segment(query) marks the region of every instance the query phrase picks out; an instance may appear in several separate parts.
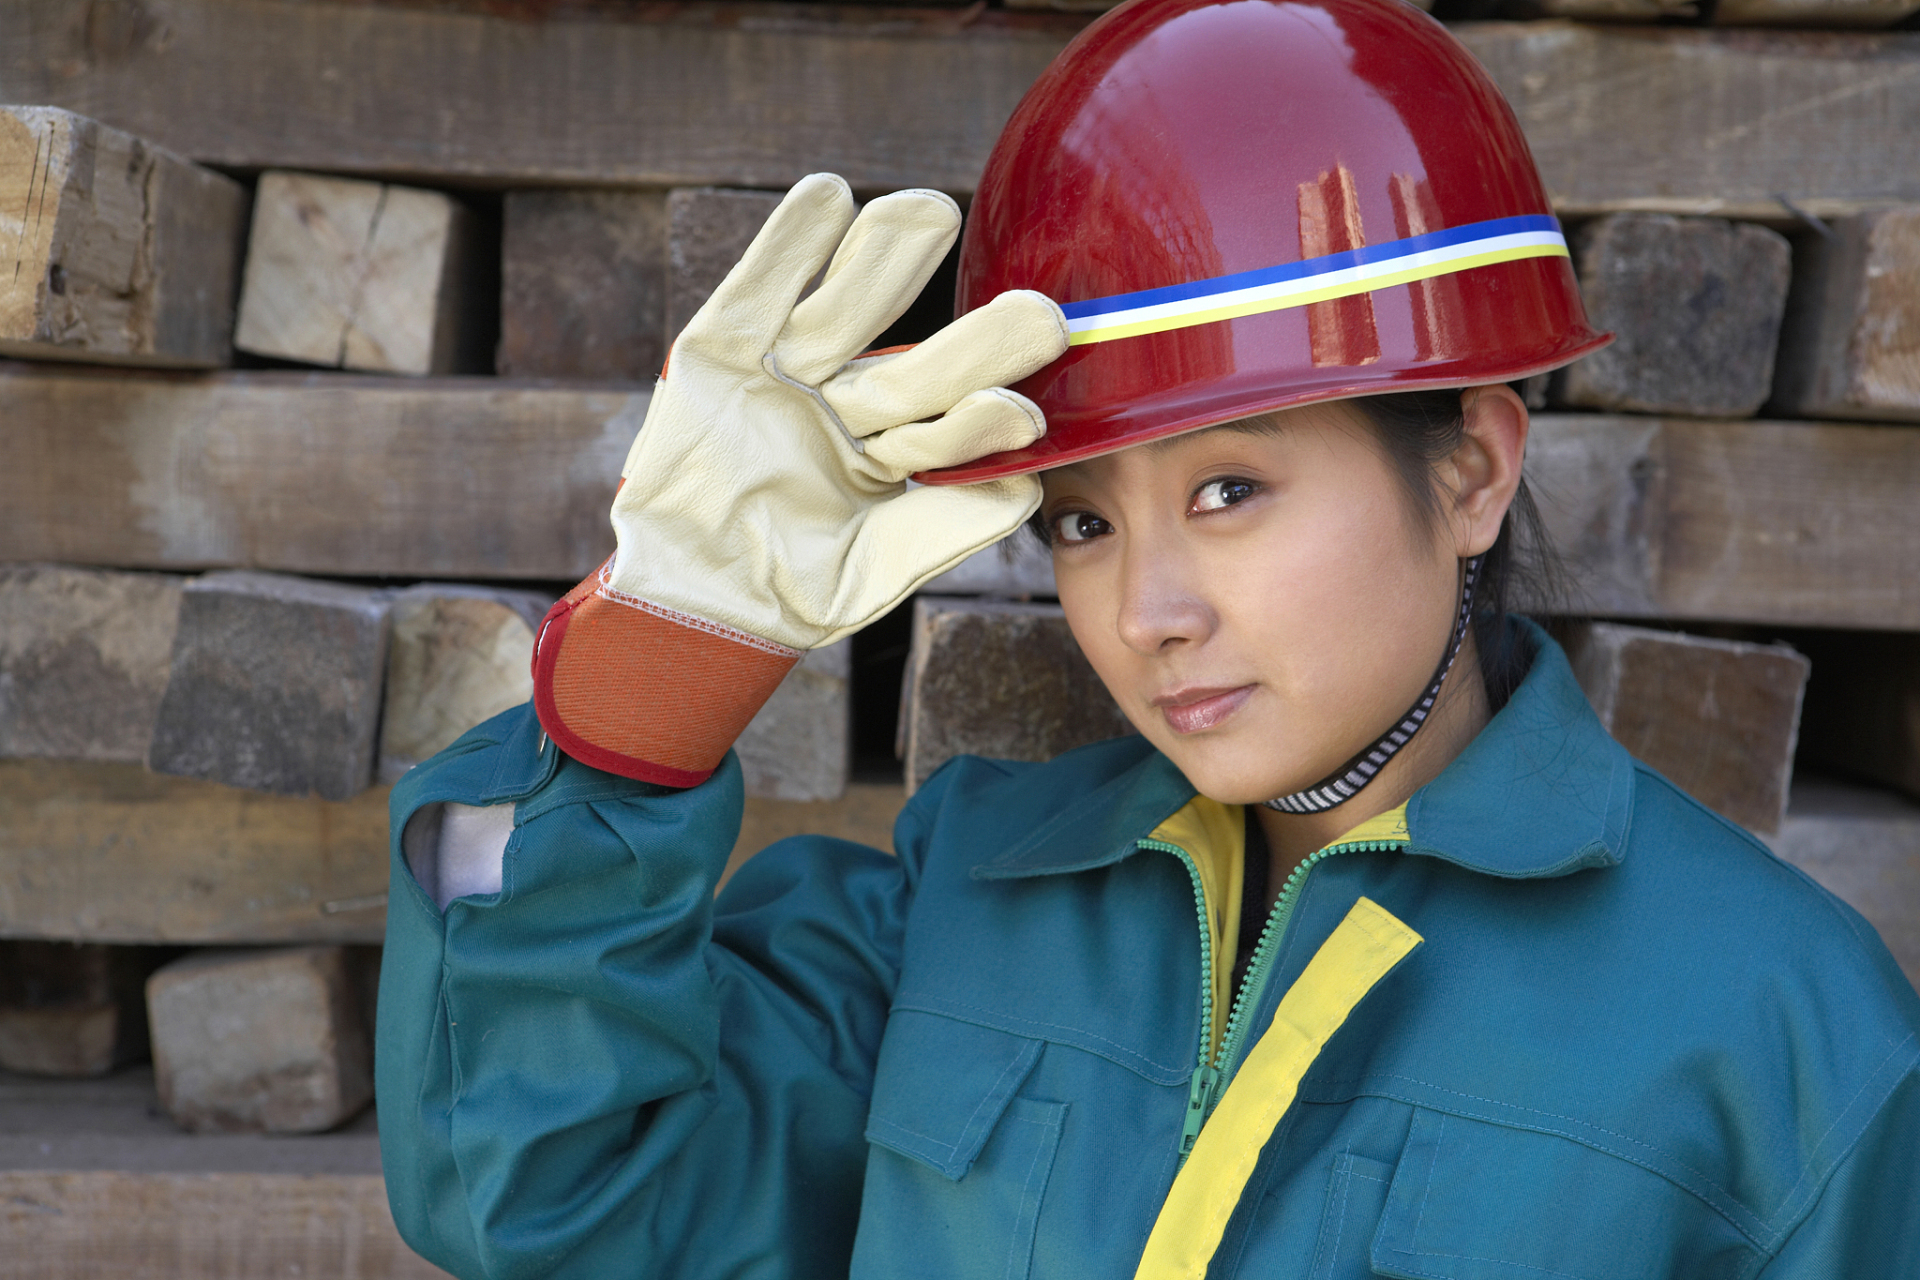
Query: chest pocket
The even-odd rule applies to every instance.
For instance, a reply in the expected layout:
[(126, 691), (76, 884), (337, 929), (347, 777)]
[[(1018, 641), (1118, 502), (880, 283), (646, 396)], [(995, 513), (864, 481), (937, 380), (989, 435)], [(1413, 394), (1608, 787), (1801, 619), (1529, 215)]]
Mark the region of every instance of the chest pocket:
[(1038, 1217), (1066, 1118), (1067, 1104), (1016, 1096), (1045, 1049), (1043, 1042), (927, 1013), (897, 1010), (890, 1018), (878, 1060), (866, 1136), (872, 1146), (853, 1270), (855, 1275), (933, 1274), (1016, 1280), (1030, 1275)]
[(1375, 1274), (1414, 1280), (1658, 1280), (1663, 1277), (1720, 1280), (1746, 1275), (1756, 1260), (1752, 1244), (1707, 1202), (1639, 1165), (1562, 1137), (1417, 1108), (1398, 1166), (1350, 1158), (1336, 1162), (1313, 1277), (1326, 1280)]

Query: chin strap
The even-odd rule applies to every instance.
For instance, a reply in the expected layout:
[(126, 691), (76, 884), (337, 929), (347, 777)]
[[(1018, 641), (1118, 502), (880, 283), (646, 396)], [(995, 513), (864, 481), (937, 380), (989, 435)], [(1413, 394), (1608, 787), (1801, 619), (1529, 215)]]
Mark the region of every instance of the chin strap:
[(1429, 685), (1393, 728), (1322, 781), (1309, 788), (1262, 802), (1267, 807), (1284, 813), (1305, 814), (1328, 811), (1357, 795), (1416, 733), (1428, 717), (1464, 641), (1472, 618), (1474, 592), (1483, 557), (1477, 556), (1465, 561), (1460, 602), (1450, 643)]

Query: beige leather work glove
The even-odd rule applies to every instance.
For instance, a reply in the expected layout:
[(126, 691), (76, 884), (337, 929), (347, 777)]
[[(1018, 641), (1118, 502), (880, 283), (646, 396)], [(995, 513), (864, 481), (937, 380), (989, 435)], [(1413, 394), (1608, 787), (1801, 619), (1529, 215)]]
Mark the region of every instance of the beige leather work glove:
[[(803, 650), (840, 640), (890, 610), (922, 583), (1018, 527), (1039, 504), (1040, 482), (1031, 474), (967, 486), (907, 487), (908, 475), (1031, 444), (1045, 429), (1038, 407), (1005, 387), (1060, 356), (1068, 345), (1060, 308), (1036, 292), (1006, 293), (907, 351), (859, 356), (909, 306), (959, 234), (958, 206), (936, 191), (904, 191), (873, 201), (858, 215), (846, 183), (832, 175), (812, 175), (791, 190), (725, 281), (680, 335), (628, 458), (612, 514), (619, 550), (549, 614), (535, 653), (536, 706), (544, 728), (566, 752), (596, 767), (674, 786), (703, 781)], [(825, 265), (819, 289), (800, 297)]]

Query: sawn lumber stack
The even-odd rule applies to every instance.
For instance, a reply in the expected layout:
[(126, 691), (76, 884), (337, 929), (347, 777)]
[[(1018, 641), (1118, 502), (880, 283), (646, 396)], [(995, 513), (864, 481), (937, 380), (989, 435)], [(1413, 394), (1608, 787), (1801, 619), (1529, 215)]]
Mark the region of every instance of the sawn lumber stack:
[[(15, 267), (0, 291), (0, 968), (0, 1068), (105, 1077), (82, 1082), (0, 1075), (0, 1277), (427, 1276), (387, 1219), (363, 1070), (388, 882), (387, 792), (405, 769), (529, 692), (528, 661), (545, 607), (613, 550), (605, 513), (671, 343), (790, 182), (818, 169), (842, 173), (862, 197), (915, 185), (967, 196), (1013, 104), (1089, 16), (1047, 9), (766, 4), (540, 9), (294, 0), (20, 0), (1, 8), (0, 233)], [(1920, 978), (1920, 41), (1909, 0), (1725, 0), (1702, 15), (1683, 0), (1512, 0), (1500, 11), (1561, 16), (1454, 26), (1511, 100), (1569, 234), (1595, 324), (1621, 336), (1613, 350), (1527, 389), (1536, 413), (1526, 473), (1568, 568), (1563, 592), (1523, 603), (1552, 618), (1603, 721), (1640, 756), (1855, 904)], [(1023, 532), (933, 581), (907, 609), (798, 666), (738, 746), (750, 796), (732, 866), (779, 837), (808, 830), (885, 846), (907, 792), (959, 751), (1035, 760), (1130, 727), (1075, 647), (1041, 546)], [(951, 313), (952, 263), (878, 345), (919, 340)], [(338, 1126), (307, 1137), (188, 1133), (184, 1128)], [(139, 1067), (151, 1014), (160, 1082)], [(1659, 27), (1569, 21), (1634, 15)]]

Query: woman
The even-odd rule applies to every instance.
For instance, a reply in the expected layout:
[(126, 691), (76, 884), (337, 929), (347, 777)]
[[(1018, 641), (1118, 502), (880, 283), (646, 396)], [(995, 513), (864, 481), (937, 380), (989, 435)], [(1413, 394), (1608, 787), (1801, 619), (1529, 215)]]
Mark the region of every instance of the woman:
[[(854, 206), (837, 178), (803, 180), (675, 346), (612, 512), (619, 552), (550, 614), (536, 653), (536, 702), (477, 728), (395, 788), (395, 885), (380, 1007), (379, 1082), (386, 1181), (406, 1239), (461, 1276), (1102, 1276), (1785, 1277), (1919, 1274), (1920, 1003), (1860, 918), (1623, 753), (1595, 721), (1551, 639), (1505, 612), (1528, 414), (1506, 385), (1594, 349), (1546, 200), (1506, 106), (1443, 30), (1397, 0), (1136, 0), (1089, 27), (1024, 100), (987, 167), (963, 247), (959, 320), (914, 350), (858, 356), (917, 293), (959, 228), (951, 200), (913, 191)], [(826, 838), (782, 841), (711, 895), (739, 825), (740, 780), (726, 747), (802, 650), (846, 636), (1031, 515), (1051, 545), (1062, 604), (1084, 652), (1140, 733), (1032, 766), (960, 758), (918, 790), (896, 826), (894, 856)]]

